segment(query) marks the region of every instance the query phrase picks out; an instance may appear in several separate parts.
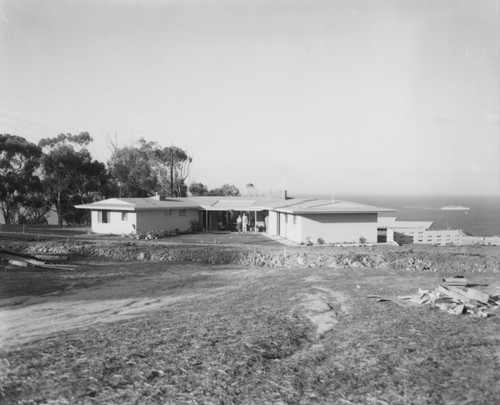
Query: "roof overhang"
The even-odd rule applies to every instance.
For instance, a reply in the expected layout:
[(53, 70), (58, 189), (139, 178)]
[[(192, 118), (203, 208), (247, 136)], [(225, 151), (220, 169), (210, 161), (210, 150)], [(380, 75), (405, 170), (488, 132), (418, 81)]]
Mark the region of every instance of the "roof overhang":
[(187, 205), (181, 206), (179, 205), (175, 206), (153, 207), (136, 207), (132, 205), (108, 204), (86, 204), (84, 205), (77, 205), (74, 207), (79, 209), (96, 210), (100, 210), (123, 211), (135, 212), (144, 211), (161, 211), (173, 209), (193, 209), (198, 210), (202, 208), (198, 205)]
[(239, 211), (243, 212), (252, 211), (259, 211), (268, 210), (268, 208), (257, 206), (240, 206), (231, 208), (229, 207), (207, 206), (202, 206), (198, 208), (200, 208), (206, 211)]
[(343, 210), (293, 210), (275, 209), (275, 211), (297, 215), (317, 215), (322, 214), (320, 215), (331, 214), (373, 214), (381, 212), (393, 212), (387, 209), (371, 210), (347, 210), (349, 209)]
[(186, 209), (222, 212), (227, 211), (236, 211), (251, 212), (267, 210), (291, 214), (306, 215), (358, 214), (373, 214), (385, 212), (393, 212), (397, 210), (343, 201), (335, 201), (308, 199), (294, 200), (265, 200), (253, 199), (221, 198), (200, 198), (186, 198), (179, 200), (165, 200), (155, 202), (148, 199), (124, 199), (114, 198), (88, 204), (76, 205), (77, 209), (98, 210), (106, 210), (136, 212), (143, 211), (161, 211), (175, 209)]

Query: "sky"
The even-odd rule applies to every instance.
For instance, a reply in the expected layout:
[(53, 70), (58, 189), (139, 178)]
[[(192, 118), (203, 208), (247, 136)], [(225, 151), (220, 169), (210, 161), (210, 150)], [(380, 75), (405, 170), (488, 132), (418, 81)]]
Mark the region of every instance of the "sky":
[(243, 190), (251, 182), (259, 193), (284, 190), (292, 194), (500, 194), (500, 2), (496, 0), (164, 0), (78, 0), (72, 1), (0, 0), (0, 133), (19, 135), (36, 144), (41, 138), (88, 131), (94, 140), (89, 149), (95, 158), (104, 162), (110, 158), (113, 143), (127, 147), (143, 138), (164, 146), (177, 145), (193, 157), (188, 182), (202, 182), (212, 189), (228, 182)]

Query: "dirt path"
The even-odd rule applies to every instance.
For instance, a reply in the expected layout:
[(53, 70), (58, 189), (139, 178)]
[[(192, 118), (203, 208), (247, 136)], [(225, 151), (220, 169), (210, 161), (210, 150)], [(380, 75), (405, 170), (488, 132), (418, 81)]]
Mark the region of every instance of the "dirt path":
[[(0, 348), (10, 348), (23, 343), (43, 338), (53, 333), (104, 323), (109, 323), (141, 316), (151, 312), (165, 310), (181, 304), (186, 305), (190, 302), (233, 292), (259, 282), (265, 284), (272, 279), (278, 281), (283, 277), (291, 277), (281, 270), (276, 270), (228, 266), (213, 267), (194, 264), (168, 264), (136, 263), (132, 264), (116, 263), (94, 263), (89, 267), (85, 267), (76, 273), (56, 276), (58, 281), (65, 281), (55, 291), (52, 283), (45, 275), (38, 275), (39, 278), (30, 278), (29, 274), (11, 274), (20, 287), (9, 297), (0, 299)], [(347, 296), (343, 293), (328, 287), (328, 282), (321, 277), (310, 277), (302, 278), (296, 273), (298, 289), (295, 293), (299, 309), (316, 325), (318, 337), (336, 326), (339, 317), (348, 313)], [(36, 293), (26, 287), (25, 282), (33, 284), (46, 283), (46, 289)], [(90, 283), (81, 288), (82, 281)]]
[[(140, 272), (134, 279), (126, 278), (110, 281), (103, 280), (102, 284), (88, 288), (74, 288), (71, 284), (63, 289), (40, 295), (18, 296), (0, 299), (0, 347), (7, 348), (32, 340), (42, 338), (52, 333), (71, 329), (84, 327), (98, 323), (108, 323), (139, 316), (152, 311), (160, 311), (183, 301), (226, 293), (239, 287), (235, 280), (235, 272), (228, 271), (218, 272), (190, 265), (178, 265), (177, 269), (171, 265), (168, 272)], [(181, 274), (185, 280), (180, 283)]]

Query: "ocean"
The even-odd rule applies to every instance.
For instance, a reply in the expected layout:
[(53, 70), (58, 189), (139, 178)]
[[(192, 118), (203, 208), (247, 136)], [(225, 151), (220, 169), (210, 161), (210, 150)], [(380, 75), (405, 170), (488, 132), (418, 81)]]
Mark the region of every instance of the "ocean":
[[(335, 199), (355, 202), (387, 208), (397, 209), (395, 213), (384, 213), (380, 216), (395, 216), (400, 220), (433, 221), (432, 229), (458, 229), (475, 236), (500, 236), (500, 196), (457, 196), (387, 195), (334, 195)], [(331, 195), (324, 194), (296, 195), (291, 194), (292, 197), (303, 198), (305, 197), (331, 199)], [(470, 207), (469, 211), (455, 210), (441, 210), (446, 206), (459, 206)]]

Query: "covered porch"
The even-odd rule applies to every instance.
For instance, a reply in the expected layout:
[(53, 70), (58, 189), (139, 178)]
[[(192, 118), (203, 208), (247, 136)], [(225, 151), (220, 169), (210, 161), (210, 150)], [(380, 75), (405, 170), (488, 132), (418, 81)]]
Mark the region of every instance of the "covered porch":
[(267, 218), (269, 214), (269, 210), (262, 207), (257, 207), (253, 206), (254, 201), (232, 201), (222, 200), (208, 207), (202, 207), (205, 209), (201, 213), (201, 217), (200, 221), (205, 231), (224, 231), (237, 232), (237, 220), (238, 216), (246, 215), (248, 219), (247, 232), (265, 232), (267, 229)]

